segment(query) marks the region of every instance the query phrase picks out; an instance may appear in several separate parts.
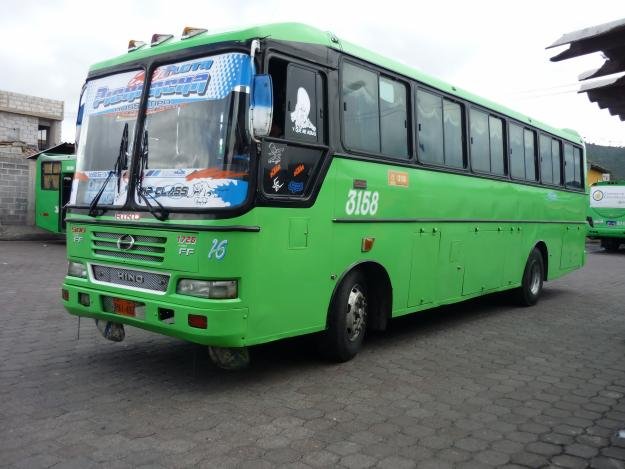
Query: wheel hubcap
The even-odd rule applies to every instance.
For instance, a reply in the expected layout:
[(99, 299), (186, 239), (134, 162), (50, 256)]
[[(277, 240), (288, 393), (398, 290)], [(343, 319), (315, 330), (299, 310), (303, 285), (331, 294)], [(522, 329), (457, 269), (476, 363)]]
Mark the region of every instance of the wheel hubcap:
[(348, 309), (346, 317), (346, 330), (348, 339), (352, 342), (358, 339), (361, 335), (364, 329), (366, 322), (366, 311), (367, 303), (366, 298), (360, 286), (358, 285), (354, 285), (351, 290), (348, 300)]
[(531, 276), (530, 291), (534, 296), (539, 292), (541, 280), (541, 270), (537, 261), (531, 266)]

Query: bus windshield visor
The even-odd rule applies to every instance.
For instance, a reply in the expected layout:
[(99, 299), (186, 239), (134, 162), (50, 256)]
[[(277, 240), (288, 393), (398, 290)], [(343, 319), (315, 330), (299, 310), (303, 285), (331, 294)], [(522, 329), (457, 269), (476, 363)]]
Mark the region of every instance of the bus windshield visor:
[(239, 206), (246, 200), (249, 184), (250, 152), (246, 123), (252, 72), (251, 56), (239, 53), (227, 53), (169, 64), (156, 68), (151, 78), (142, 143), (137, 190), (143, 195), (135, 194), (135, 203), (145, 206), (147, 202), (155, 201), (164, 207), (187, 209), (207, 209)]
[[(121, 206), (125, 203), (127, 194), (129, 157), (132, 151), (139, 106), (144, 80), (144, 72), (137, 70), (88, 81), (85, 85), (79, 107), (77, 122), (77, 163), (70, 200), (72, 205), (89, 205), (105, 183), (106, 187), (98, 201), (98, 206), (107, 205)], [(115, 170), (115, 174), (109, 177), (109, 173)]]

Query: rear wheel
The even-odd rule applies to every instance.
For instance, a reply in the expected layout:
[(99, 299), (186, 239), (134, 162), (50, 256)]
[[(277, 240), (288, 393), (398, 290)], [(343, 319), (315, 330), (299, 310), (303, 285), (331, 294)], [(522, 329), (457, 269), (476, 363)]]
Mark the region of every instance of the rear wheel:
[(523, 275), (521, 287), (516, 290), (516, 296), (520, 305), (525, 306), (531, 306), (536, 304), (542, 291), (544, 274), (544, 262), (541, 252), (535, 247), (531, 252), (526, 263)]
[(601, 246), (605, 248), (606, 250), (610, 252), (614, 252), (618, 251), (619, 248), (621, 243), (619, 239), (613, 238), (609, 238), (607, 239), (602, 239), (601, 244)]
[(321, 351), (330, 360), (338, 362), (344, 362), (353, 358), (361, 349), (365, 334), (367, 322), (368, 300), (368, 291), (364, 276), (360, 271), (352, 271), (343, 279), (336, 292), (329, 310), (328, 325), (320, 343)]

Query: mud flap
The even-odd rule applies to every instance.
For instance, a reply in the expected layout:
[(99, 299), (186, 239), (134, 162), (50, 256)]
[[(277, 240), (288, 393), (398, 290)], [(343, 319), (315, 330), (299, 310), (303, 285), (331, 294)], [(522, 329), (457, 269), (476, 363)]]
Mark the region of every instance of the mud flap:
[(125, 337), (125, 332), (123, 324), (121, 324), (109, 321), (95, 319), (96, 326), (101, 333), (103, 337), (110, 341), (119, 342), (123, 341)]

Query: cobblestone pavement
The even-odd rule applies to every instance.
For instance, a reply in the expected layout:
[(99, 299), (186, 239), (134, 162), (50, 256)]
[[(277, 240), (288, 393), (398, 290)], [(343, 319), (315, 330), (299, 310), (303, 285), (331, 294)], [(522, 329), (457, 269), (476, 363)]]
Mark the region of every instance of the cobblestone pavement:
[(251, 370), (228, 374), (213, 368), (203, 347), (129, 328), (126, 341), (116, 345), (101, 338), (92, 322), (84, 319), (77, 342), (77, 320), (65, 313), (60, 303), (60, 285), (65, 268), (63, 243), (1, 242), (0, 253), (0, 466), (21, 467), (213, 467), (311, 467), (384, 468), (563, 467), (624, 468), (625, 444), (615, 433), (625, 427), (625, 251), (609, 255), (590, 244), (587, 267), (567, 277), (547, 284), (542, 300), (535, 308), (516, 308), (501, 294), (394, 321), (390, 332), (370, 337), (363, 353), (349, 363), (331, 366), (318, 360), (309, 341), (300, 339), (256, 348)]

